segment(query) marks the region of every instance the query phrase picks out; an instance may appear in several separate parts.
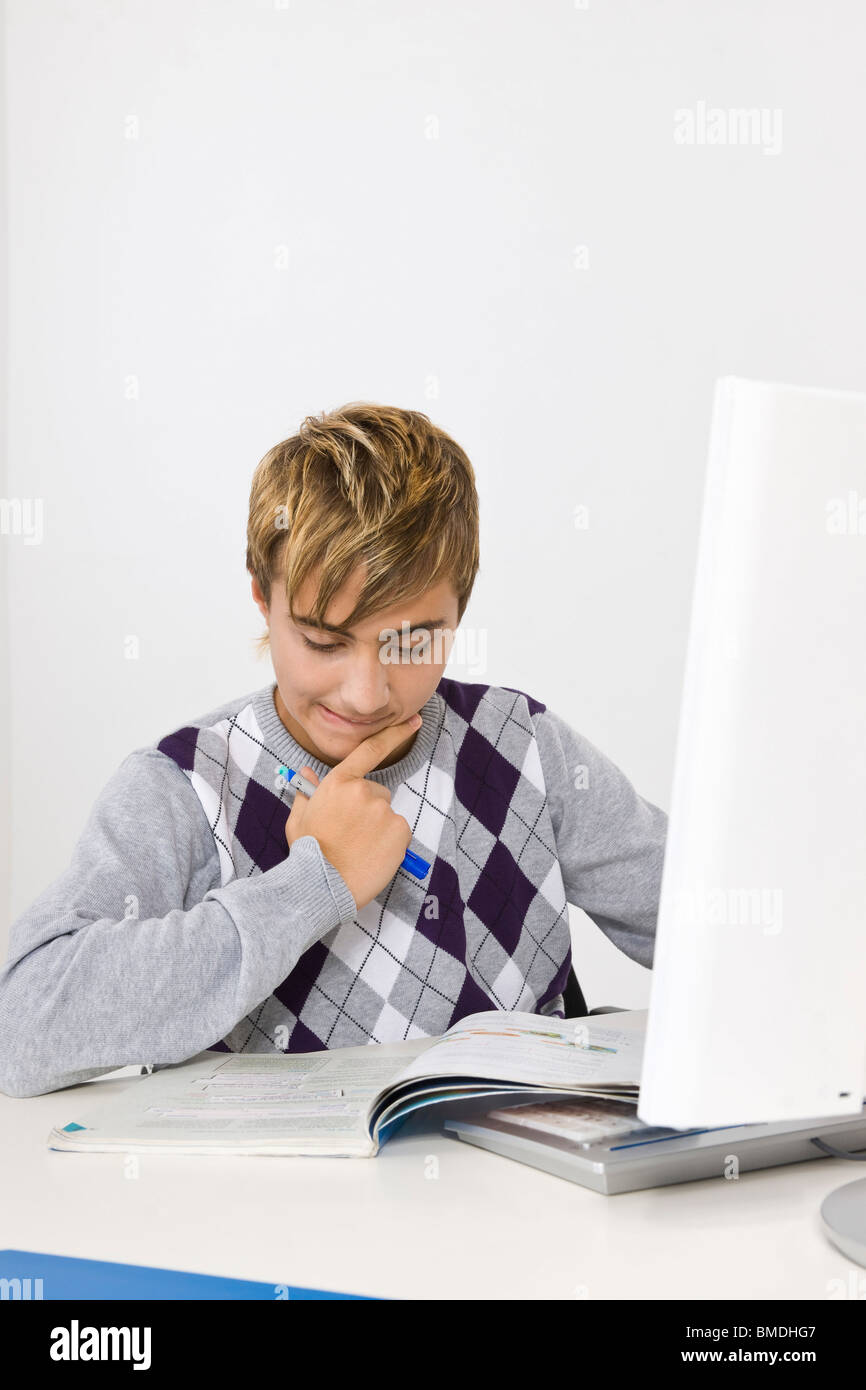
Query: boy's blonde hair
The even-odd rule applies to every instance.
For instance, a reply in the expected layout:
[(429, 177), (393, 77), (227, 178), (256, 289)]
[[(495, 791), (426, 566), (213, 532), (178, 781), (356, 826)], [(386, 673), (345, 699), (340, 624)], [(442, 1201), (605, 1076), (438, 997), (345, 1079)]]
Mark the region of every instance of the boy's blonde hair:
[[(458, 598), (458, 624), (465, 611), (479, 567), (479, 513), (474, 471), (468, 457), (455, 441), (421, 412), (356, 401), (330, 412), (304, 418), (297, 434), (273, 446), (260, 461), (252, 478), (247, 535), (246, 565), (270, 608), (272, 583), (283, 577), (291, 613), (292, 599), (311, 572), (321, 566), (319, 589), (311, 615), (323, 622), (330, 602), (360, 562), (367, 566), (363, 588), (344, 624), (349, 628), (380, 609), (413, 598), (444, 579), (450, 579)], [(269, 647), (267, 629), (256, 643), (259, 656)]]

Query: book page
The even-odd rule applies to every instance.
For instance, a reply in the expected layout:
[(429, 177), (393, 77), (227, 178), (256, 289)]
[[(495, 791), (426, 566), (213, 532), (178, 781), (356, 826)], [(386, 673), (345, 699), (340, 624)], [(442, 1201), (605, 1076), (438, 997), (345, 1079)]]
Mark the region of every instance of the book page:
[(55, 1128), (48, 1142), (54, 1147), (122, 1149), (126, 1151), (165, 1149), (184, 1152), (300, 1152), (326, 1154), (357, 1154), (371, 1151), (368, 1116), (378, 1096), (428, 1040), (424, 1039), (405, 1043), (357, 1047), (310, 1054), (216, 1054), (136, 1079), (123, 1092), (75, 1119), (73, 1129)]
[(476, 1077), (566, 1089), (638, 1087), (647, 1010), (568, 1020), (517, 1012), (483, 1012), (465, 1017), (404, 1068), (397, 1081), (437, 1077)]

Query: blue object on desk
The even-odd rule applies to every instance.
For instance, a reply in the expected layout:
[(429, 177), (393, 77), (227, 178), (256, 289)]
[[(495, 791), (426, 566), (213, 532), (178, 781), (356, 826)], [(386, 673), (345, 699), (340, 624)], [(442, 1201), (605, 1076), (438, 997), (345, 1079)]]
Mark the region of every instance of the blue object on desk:
[(30, 1300), (192, 1300), (269, 1301), (350, 1300), (381, 1301), (368, 1296), (214, 1276), (188, 1272), (9, 1249), (0, 1251), (0, 1279), (21, 1281), (21, 1297)]

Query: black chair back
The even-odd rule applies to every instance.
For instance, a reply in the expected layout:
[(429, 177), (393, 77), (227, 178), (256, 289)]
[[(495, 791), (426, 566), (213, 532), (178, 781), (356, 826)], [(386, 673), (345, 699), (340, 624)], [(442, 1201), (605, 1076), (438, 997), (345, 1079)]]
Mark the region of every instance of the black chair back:
[(585, 1017), (589, 1015), (585, 999), (572, 966), (570, 966), (567, 982), (563, 993), (565, 1018)]

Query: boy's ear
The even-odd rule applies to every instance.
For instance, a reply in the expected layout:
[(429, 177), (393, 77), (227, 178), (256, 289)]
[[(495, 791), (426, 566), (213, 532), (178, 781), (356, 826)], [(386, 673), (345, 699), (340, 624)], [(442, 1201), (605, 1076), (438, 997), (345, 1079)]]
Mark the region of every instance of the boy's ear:
[(268, 605), (266, 603), (257, 579), (254, 575), (251, 578), (251, 590), (253, 599), (266, 621), (269, 617)]

